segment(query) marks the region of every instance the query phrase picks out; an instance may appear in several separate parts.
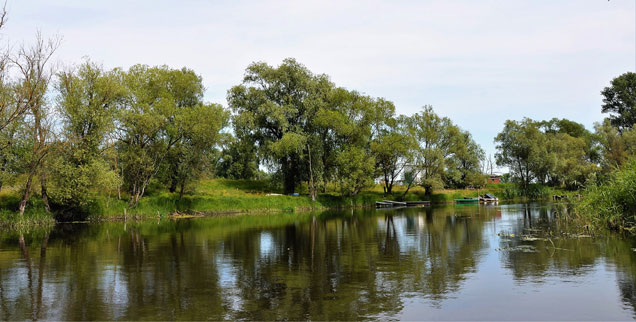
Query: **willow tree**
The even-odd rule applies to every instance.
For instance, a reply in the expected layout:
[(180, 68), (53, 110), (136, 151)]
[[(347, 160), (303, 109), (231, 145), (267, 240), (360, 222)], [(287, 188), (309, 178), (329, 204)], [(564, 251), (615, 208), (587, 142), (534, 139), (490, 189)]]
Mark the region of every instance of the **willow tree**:
[(616, 127), (620, 131), (631, 129), (636, 123), (636, 73), (631, 72), (627, 72), (613, 79), (610, 86), (604, 88), (601, 93), (603, 97), (602, 113), (610, 113), (609, 119), (612, 125)]
[(179, 139), (166, 157), (164, 178), (169, 178), (169, 192), (176, 192), (178, 187), (180, 200), (182, 198), (187, 184), (198, 178), (206, 171), (211, 172), (210, 168), (213, 164), (212, 159), (222, 135), (221, 130), (226, 127), (229, 119), (229, 112), (218, 104), (199, 104), (191, 107), (184, 108), (176, 118), (177, 127), (181, 130)]
[(469, 132), (458, 129), (458, 131), (453, 131), (454, 135), (451, 140), (450, 151), (450, 155), (447, 159), (445, 177), (446, 185), (455, 187), (464, 188), (468, 186), (479, 186), (485, 184), (486, 181), (481, 169), (481, 165), (485, 158), (485, 154), (482, 148), (474, 140)]
[(380, 99), (375, 99), (341, 88), (335, 88), (329, 93), (326, 106), (319, 111), (316, 120), (316, 125), (323, 147), (322, 152), (325, 160), (324, 171), (326, 181), (333, 181), (338, 184), (340, 191), (343, 195), (354, 195), (360, 192), (362, 188), (371, 184), (375, 173), (375, 160), (371, 152), (372, 126), (380, 109), (386, 108), (390, 110), (393, 106)]
[(124, 181), (128, 188), (130, 195), (129, 206), (135, 207), (145, 192), (151, 179), (156, 176), (172, 148), (182, 139), (187, 130), (191, 125), (181, 121), (185, 112), (201, 104), (201, 100), (203, 93), (203, 86), (200, 77), (192, 71), (187, 69), (171, 69), (166, 66), (156, 67), (151, 67), (143, 65), (135, 65), (125, 72), (120, 72), (120, 76), (127, 92), (118, 108), (119, 117), (117, 123), (118, 144), (117, 148), (122, 165)]
[(408, 181), (407, 189), (404, 193), (404, 196), (419, 177), (419, 182), (425, 189), (426, 194), (431, 194), (433, 190), (444, 186), (443, 178), (447, 163), (447, 159), (452, 152), (452, 144), (455, 136), (459, 135), (459, 130), (447, 117), (441, 117), (434, 112), (432, 106), (424, 106), (421, 111), (415, 114), (407, 119), (407, 125), (409, 134), (417, 141), (417, 145), (414, 150), (412, 163), (410, 167), (409, 175), (412, 179)]
[(300, 182), (308, 176), (311, 171), (309, 154), (311, 147), (314, 119), (318, 110), (324, 107), (327, 96), (333, 86), (326, 75), (315, 75), (304, 66), (293, 59), (285, 59), (280, 66), (274, 67), (262, 62), (250, 64), (246, 70), (242, 83), (230, 89), (228, 93), (228, 102), (235, 115), (233, 121), (234, 125), (242, 135), (239, 139), (253, 143), (257, 146), (259, 158), (282, 175), (284, 193), (293, 193)]
[[(51, 122), (48, 103), (46, 95), (53, 72), (48, 65), (53, 54), (59, 45), (59, 38), (46, 41), (38, 34), (36, 44), (31, 47), (22, 47), (12, 61), (19, 71), (19, 78), (14, 86), (15, 96), (13, 111), (25, 111), (26, 115), (24, 125), (26, 134), (24, 138), (30, 147), (29, 152), (23, 156), (27, 159), (25, 165), (26, 181), (19, 206), (20, 216), (25, 212), (27, 202), (31, 195), (34, 177), (40, 174), (41, 193), (46, 209), (50, 209), (47, 196), (46, 175), (41, 169), (50, 150), (51, 130)], [(16, 112), (9, 112), (9, 120)]]
[(96, 194), (111, 190), (119, 186), (120, 179), (115, 164), (111, 164), (105, 156), (113, 154), (113, 146), (109, 140), (114, 129), (118, 104), (122, 102), (126, 91), (116, 71), (104, 71), (102, 67), (88, 61), (81, 65), (58, 72), (56, 87), (58, 92), (57, 105), (62, 127), (62, 140), (55, 152), (51, 162), (51, 198), (55, 204), (63, 210), (74, 211), (81, 210), (89, 205), (95, 198)]

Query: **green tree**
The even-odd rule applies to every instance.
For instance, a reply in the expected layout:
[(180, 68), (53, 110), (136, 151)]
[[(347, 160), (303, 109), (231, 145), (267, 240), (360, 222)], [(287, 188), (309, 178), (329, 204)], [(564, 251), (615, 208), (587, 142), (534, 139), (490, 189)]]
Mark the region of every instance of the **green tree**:
[(248, 66), (242, 83), (228, 90), (228, 102), (235, 114), (233, 122), (243, 133), (242, 137), (257, 145), (259, 158), (282, 175), (284, 193), (292, 193), (309, 172), (308, 144), (313, 130), (313, 120), (318, 110), (324, 106), (327, 95), (333, 86), (326, 75), (315, 75), (304, 66), (293, 59), (285, 59), (279, 67), (271, 67), (265, 63), (254, 63)]
[(178, 185), (179, 188), (179, 196), (181, 200), (186, 185), (206, 172), (212, 172), (214, 152), (221, 138), (221, 129), (226, 128), (230, 113), (219, 104), (201, 104), (186, 108), (177, 116), (176, 121), (180, 130), (181, 128), (180, 138), (169, 152), (166, 158), (167, 172), (170, 183), (170, 192), (175, 192)]
[[(443, 178), (446, 165), (446, 159), (451, 153), (452, 142), (455, 135), (459, 134), (459, 129), (452, 124), (451, 120), (445, 117), (441, 117), (434, 112), (432, 106), (427, 105), (418, 113), (407, 119), (408, 129), (410, 135), (417, 140), (417, 146), (414, 152), (413, 161), (409, 168), (410, 174), (414, 179), (419, 177), (421, 185), (425, 188), (425, 193), (428, 195), (432, 194), (433, 190), (444, 187)], [(404, 196), (408, 192), (412, 184), (415, 180), (409, 180)]]
[(612, 125), (616, 127), (621, 131), (625, 129), (631, 129), (636, 123), (636, 73), (631, 72), (627, 72), (613, 79), (610, 86), (603, 89), (601, 93), (603, 97), (602, 113), (611, 113), (609, 119)]
[(481, 147), (474, 141), (470, 133), (466, 131), (460, 130), (456, 132), (454, 130), (450, 151), (450, 155), (447, 159), (446, 172), (445, 178), (448, 186), (463, 188), (473, 185), (483, 185), (485, 181), (481, 169), (481, 164), (485, 158), (485, 153)]
[(371, 147), (374, 136), (379, 132), (378, 128), (384, 126), (394, 112), (393, 104), (383, 99), (376, 99), (362, 95), (354, 91), (350, 91), (340, 88), (333, 91), (330, 100), (329, 113), (333, 117), (321, 120), (323, 126), (330, 128), (334, 136), (333, 145), (330, 149), (335, 157), (334, 168), (334, 178), (340, 185), (341, 194), (354, 195), (360, 192), (362, 188), (371, 184), (375, 174), (376, 159)]
[(256, 152), (256, 148), (254, 144), (245, 139), (240, 139), (233, 136), (229, 136), (224, 139), (223, 148), (219, 160), (216, 165), (215, 174), (221, 177), (232, 179), (242, 179), (251, 180), (257, 178), (259, 167), (258, 169), (259, 164)]
[(64, 212), (72, 212), (85, 210), (101, 192), (114, 190), (119, 185), (120, 177), (105, 157), (114, 147), (106, 141), (113, 131), (118, 106), (126, 93), (117, 73), (113, 71), (105, 72), (102, 67), (87, 61), (79, 66), (59, 73), (56, 86), (58, 92), (57, 105), (62, 125), (62, 140), (55, 150), (49, 170), (51, 174), (51, 187), (50, 191), (52, 202)]
[(371, 149), (376, 161), (376, 167), (378, 174), (382, 179), (385, 193), (391, 194), (393, 186), (395, 182), (403, 172), (405, 167), (412, 161), (412, 153), (417, 142), (408, 133), (406, 127), (406, 117), (401, 116), (396, 119), (392, 117), (385, 121), (385, 126), (377, 128), (375, 137), (371, 144)]
[(181, 121), (189, 110), (199, 105), (203, 94), (203, 86), (200, 77), (190, 70), (186, 69), (171, 69), (166, 66), (156, 67), (150, 67), (143, 65), (135, 65), (126, 72), (119, 72), (127, 92), (119, 108), (118, 133), (118, 150), (123, 168), (124, 181), (130, 193), (129, 205), (135, 207), (145, 192), (151, 179), (155, 177), (172, 148), (179, 142), (183, 140), (187, 123)]
[(515, 177), (525, 191), (534, 177), (534, 169), (541, 168), (535, 164), (541, 159), (537, 152), (537, 146), (544, 144), (542, 134), (534, 122), (530, 118), (525, 118), (520, 122), (507, 120), (502, 131), (495, 138), (496, 147), (498, 151), (495, 156), (497, 165), (510, 167), (512, 177)]
[(555, 134), (548, 134), (549, 140), (548, 145), (554, 161), (553, 167), (550, 171), (550, 180), (553, 185), (564, 186), (571, 189), (577, 189), (582, 188), (585, 183), (592, 178), (596, 171), (596, 165), (587, 160), (586, 147), (586, 142), (584, 138), (580, 137), (573, 137), (565, 133), (559, 133)]
[(636, 156), (636, 128), (629, 129), (625, 129), (621, 132), (611, 124), (610, 119), (606, 119), (601, 123), (595, 123), (595, 133), (600, 148), (601, 160), (600, 164), (606, 174), (623, 166), (630, 156)]
[(23, 47), (19, 50), (13, 62), (18, 68), (20, 76), (15, 86), (15, 103), (24, 107), (14, 107), (13, 111), (25, 110), (27, 113), (24, 124), (26, 145), (30, 146), (30, 152), (22, 155), (25, 159), (24, 166), (27, 177), (19, 207), (20, 216), (25, 212), (27, 202), (31, 196), (34, 177), (39, 174), (41, 187), (41, 193), (47, 212), (50, 208), (48, 201), (46, 179), (46, 174), (41, 170), (49, 151), (51, 138), (51, 116), (49, 112), (49, 106), (46, 96), (52, 72), (48, 67), (48, 63), (59, 44), (58, 40), (45, 41), (38, 35), (36, 44), (29, 48)]

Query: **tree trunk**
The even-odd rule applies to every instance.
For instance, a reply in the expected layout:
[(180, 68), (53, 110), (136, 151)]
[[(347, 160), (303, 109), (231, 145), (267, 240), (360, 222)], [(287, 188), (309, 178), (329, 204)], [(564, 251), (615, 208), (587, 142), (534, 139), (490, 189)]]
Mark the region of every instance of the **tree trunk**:
[(141, 198), (144, 195), (145, 191), (150, 179), (146, 179), (140, 186), (137, 186), (137, 187), (133, 197), (133, 195), (131, 195), (131, 199), (132, 203), (131, 204), (131, 208), (136, 208)]
[(184, 192), (185, 182), (181, 182), (180, 184), (179, 199), (180, 200), (182, 199)]
[(19, 206), (20, 215), (22, 216), (25, 212), (26, 204), (30, 196), (30, 192), (33, 178), (34, 174), (31, 172), (28, 177), (23, 196)]
[(130, 192), (129, 207), (132, 208), (133, 208), (135, 204), (134, 200), (136, 195), (137, 195), (137, 184), (133, 182), (130, 188)]
[(308, 144), (309, 165), (310, 179), (310, 192), (312, 199), (313, 202), (317, 201), (316, 200), (316, 189), (314, 184), (312, 167), (311, 150)]
[(171, 176), (171, 184), (169, 188), (169, 192), (172, 193), (176, 192), (176, 190), (178, 185), (178, 181), (176, 173), (173, 173)]
[[(0, 172), (3, 173), (4, 173), (6, 169), (6, 165), (8, 161), (6, 157), (3, 157), (2, 168), (1, 166)], [(0, 191), (1, 191), (3, 184), (3, 182), (0, 178)]]
[[(416, 179), (420, 172), (419, 170), (418, 172), (414, 173), (413, 176), (412, 180), (408, 183), (406, 191), (403, 193), (402, 198), (403, 199), (407, 194), (411, 187), (413, 183)], [(425, 191), (425, 192), (426, 193), (428, 190)]]
[(295, 170), (293, 165), (293, 161), (286, 157), (285, 157), (282, 163), (282, 168), (284, 179), (284, 194), (290, 194), (294, 193), (295, 189)]
[[(117, 174), (119, 169), (118, 162), (118, 156), (116, 152), (115, 154), (115, 160), (114, 158), (115, 166), (115, 171)], [(117, 187), (118, 200), (121, 200), (121, 184), (118, 184)], [(123, 177), (123, 174), (122, 175)]]
[(389, 182), (388, 175), (385, 174), (384, 178), (385, 188), (385, 194), (391, 194), (392, 192), (392, 190), (393, 180), (390, 180)]
[(51, 209), (50, 208), (49, 200), (47, 190), (47, 182), (46, 177), (42, 172), (40, 175), (41, 191), (42, 199), (44, 203), (47, 213), (50, 213)]

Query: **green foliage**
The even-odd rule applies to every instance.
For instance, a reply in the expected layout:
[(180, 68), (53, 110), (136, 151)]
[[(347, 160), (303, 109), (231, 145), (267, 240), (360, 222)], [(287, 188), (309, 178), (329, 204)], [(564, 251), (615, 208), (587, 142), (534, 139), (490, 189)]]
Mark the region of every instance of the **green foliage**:
[(215, 169), (215, 174), (220, 177), (231, 179), (255, 179), (258, 175), (258, 159), (256, 153), (256, 147), (247, 140), (240, 140), (230, 136), (225, 138), (223, 144), (223, 148)]
[(228, 103), (235, 113), (233, 123), (240, 140), (247, 140), (257, 145), (260, 158), (281, 172), (286, 193), (292, 193), (303, 178), (307, 166), (306, 155), (308, 138), (312, 133), (313, 120), (318, 110), (324, 107), (326, 96), (333, 86), (325, 75), (314, 75), (304, 66), (292, 59), (286, 59), (277, 69), (264, 63), (253, 63), (247, 69), (242, 84), (234, 87), (228, 91)]
[[(393, 120), (395, 108), (391, 102), (362, 95), (357, 92), (335, 87), (325, 75), (315, 75), (304, 66), (292, 59), (286, 59), (279, 67), (272, 67), (264, 63), (254, 63), (247, 68), (242, 84), (234, 87), (228, 92), (228, 103), (235, 113), (233, 123), (237, 139), (241, 144), (234, 149), (251, 152), (250, 145), (257, 147), (258, 158), (276, 172), (283, 183), (285, 193), (294, 192), (301, 182), (310, 182), (310, 186), (324, 191), (328, 183), (337, 182), (343, 195), (355, 195), (373, 180), (373, 175), (378, 173), (375, 169), (375, 157), (382, 154), (380, 135), (384, 135), (387, 127)], [(252, 158), (242, 159), (227, 152), (223, 158), (240, 160), (240, 165), (232, 172), (239, 172), (243, 169), (251, 169), (250, 162)], [(232, 167), (222, 160), (221, 168), (225, 174)], [(389, 163), (396, 159), (388, 155)]]
[(114, 127), (117, 105), (125, 96), (125, 88), (120, 84), (117, 73), (111, 72), (104, 72), (101, 67), (87, 61), (78, 67), (58, 74), (57, 88), (59, 94), (57, 98), (58, 111), (63, 125), (62, 135), (65, 141), (59, 143), (50, 155), (46, 170), (50, 176), (48, 193), (54, 206), (65, 212), (85, 212), (101, 192), (115, 190), (120, 184), (120, 177), (110, 166), (104, 156), (113, 153), (112, 144), (109, 139)]
[(599, 144), (599, 152), (601, 155), (601, 162), (600, 162), (605, 174), (611, 171), (621, 167), (630, 156), (636, 156), (636, 128), (626, 128), (620, 131), (612, 125), (610, 120), (606, 119), (601, 123), (595, 123), (595, 134)]
[(479, 187), (485, 184), (486, 178), (481, 171), (481, 163), (485, 158), (485, 154), (483, 150), (472, 138), (469, 132), (457, 129), (457, 131), (453, 131), (453, 136), (450, 151), (450, 155), (447, 159), (445, 178), (446, 186), (456, 188), (464, 188), (468, 186)]
[[(452, 123), (450, 119), (436, 114), (431, 106), (424, 106), (420, 112), (405, 120), (408, 134), (415, 139), (415, 143), (408, 171), (408, 177), (425, 188), (428, 195), (446, 186), (451, 187), (465, 187), (469, 185), (478, 185), (482, 184), (480, 164), (484, 157), (484, 153), (480, 146), (476, 144), (469, 133), (462, 130)], [(410, 184), (412, 180), (406, 180)]]
[(613, 79), (609, 87), (605, 87), (601, 93), (603, 97), (602, 113), (611, 113), (609, 119), (611, 124), (621, 131), (624, 129), (631, 129), (636, 123), (636, 73), (628, 72)]
[(372, 184), (372, 178), (368, 175), (374, 172), (374, 160), (370, 158), (365, 150), (359, 147), (353, 146), (346, 147), (337, 155), (335, 164), (337, 169), (336, 175), (338, 178), (342, 195), (347, 195), (349, 196), (358, 194), (361, 190), (363, 188)]
[(586, 182), (595, 180), (595, 175), (598, 170), (596, 164), (599, 155), (595, 137), (580, 124), (564, 119), (560, 120), (556, 119), (538, 122), (525, 118), (521, 122), (513, 121), (506, 121), (504, 128), (495, 139), (498, 151), (496, 155), (497, 165), (510, 167), (512, 179), (528, 192), (528, 198), (535, 194), (530, 185), (533, 182), (575, 190), (581, 188)]
[(407, 127), (407, 117), (401, 116), (396, 119), (390, 115), (374, 127), (375, 135), (370, 147), (376, 161), (376, 176), (381, 177), (384, 182), (384, 190), (387, 194), (391, 194), (393, 185), (401, 173), (405, 177), (404, 171), (408, 164), (413, 162), (413, 153), (417, 145), (413, 137), (408, 134)]
[(577, 206), (577, 211), (585, 215), (596, 224), (614, 229), (624, 229), (633, 230), (636, 225), (636, 158), (628, 162), (619, 170), (612, 173), (604, 184), (598, 185), (591, 185), (585, 189), (583, 199)]
[(169, 151), (164, 162), (165, 167), (161, 174), (164, 181), (168, 183), (171, 192), (175, 192), (178, 184), (179, 188), (182, 196), (186, 185), (201, 177), (205, 173), (213, 173), (212, 165), (216, 150), (217, 144), (222, 138), (221, 130), (226, 126), (229, 119), (229, 113), (221, 105), (215, 104), (208, 105), (197, 105), (190, 108), (184, 108), (178, 116), (176, 122), (180, 123), (179, 127), (181, 130), (179, 139)]
[(168, 173), (162, 173), (162, 178), (169, 183), (173, 192), (179, 184), (181, 195), (186, 184), (206, 169), (206, 165), (211, 164), (210, 157), (214, 148), (220, 140), (219, 132), (225, 127), (230, 115), (219, 105), (213, 104), (207, 105), (202, 103), (203, 87), (201, 78), (192, 71), (184, 68), (180, 70), (165, 67), (150, 67), (143, 65), (135, 65), (126, 72), (118, 71), (127, 92), (119, 107), (118, 134), (120, 138), (117, 144), (117, 150), (121, 159), (124, 180), (130, 195), (130, 205), (135, 207), (145, 192), (151, 180), (162, 170)]

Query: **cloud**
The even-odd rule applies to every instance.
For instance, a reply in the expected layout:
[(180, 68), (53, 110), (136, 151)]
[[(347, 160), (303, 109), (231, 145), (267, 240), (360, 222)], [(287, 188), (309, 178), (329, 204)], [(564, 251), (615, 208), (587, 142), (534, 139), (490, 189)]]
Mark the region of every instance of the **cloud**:
[(248, 1), (39, 1), (10, 1), (10, 21), (3, 35), (14, 42), (29, 41), (38, 27), (46, 34), (60, 34), (65, 38), (57, 57), (67, 63), (81, 61), (85, 55), (109, 68), (139, 63), (189, 67), (201, 74), (205, 82), (207, 100), (224, 103), (227, 89), (240, 82), (245, 66), (254, 61), (265, 61), (274, 65), (286, 57), (294, 57), (315, 72), (328, 74), (336, 84), (394, 101), (399, 113), (412, 114), (425, 104), (432, 104), (439, 113), (452, 119), (471, 132), (488, 153), (495, 153), (492, 139), (501, 128), (505, 119), (567, 117), (591, 127), (593, 122), (601, 120), (599, 91), (614, 77), (635, 67), (634, 3), (629, 1), (567, 0), (483, 1)]

